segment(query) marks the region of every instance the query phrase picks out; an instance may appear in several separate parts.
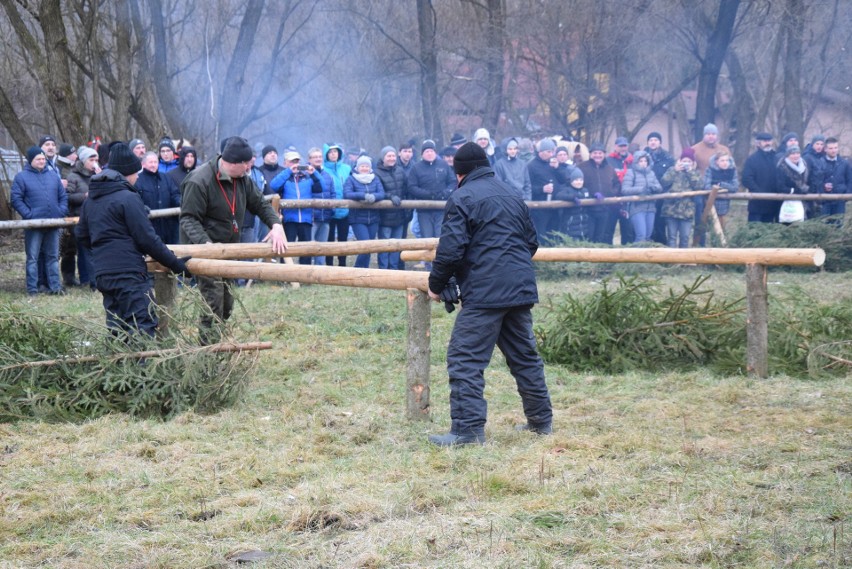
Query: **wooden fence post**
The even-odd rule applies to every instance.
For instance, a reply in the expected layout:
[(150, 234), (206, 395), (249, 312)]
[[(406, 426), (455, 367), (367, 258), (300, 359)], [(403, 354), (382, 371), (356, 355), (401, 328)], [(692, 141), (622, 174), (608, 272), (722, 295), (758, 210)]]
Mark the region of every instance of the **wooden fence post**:
[(428, 295), (421, 290), (409, 288), (407, 292), (408, 324), (407, 356), (406, 412), (408, 420), (430, 420), (430, 361), (431, 349), (430, 345), (431, 335), (431, 304)]
[(762, 378), (768, 377), (768, 301), (767, 278), (767, 266), (759, 264), (746, 264), (747, 304), (747, 370), (749, 374)]
[(158, 337), (162, 337), (167, 336), (171, 318), (170, 315), (173, 309), (177, 295), (177, 280), (171, 272), (157, 271), (154, 274), (154, 294), (156, 305), (156, 310), (159, 322), (157, 333)]

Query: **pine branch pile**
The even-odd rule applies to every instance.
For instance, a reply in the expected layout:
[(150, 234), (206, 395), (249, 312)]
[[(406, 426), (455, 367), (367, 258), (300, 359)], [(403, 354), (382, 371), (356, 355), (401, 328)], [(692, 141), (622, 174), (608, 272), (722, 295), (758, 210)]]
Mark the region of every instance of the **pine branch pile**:
[[(231, 404), (243, 390), (256, 357), (254, 353), (216, 353), (204, 348), (180, 332), (179, 320), (171, 321), (175, 333), (163, 340), (154, 340), (138, 334), (130, 342), (112, 337), (104, 326), (77, 320), (59, 319), (34, 311), (28, 306), (0, 304), (0, 392), (0, 421), (34, 418), (50, 421), (77, 421), (116, 412), (127, 413), (135, 416), (168, 418), (190, 409), (199, 412), (212, 412)], [(140, 358), (138, 352), (155, 351), (157, 355)]]
[[(617, 281), (605, 280), (600, 290), (589, 296), (579, 297), (567, 294), (547, 308), (543, 324), (536, 332), (542, 357), (547, 363), (563, 365), (574, 371), (608, 374), (637, 370), (690, 370), (701, 365), (721, 374), (745, 374), (746, 356), (745, 299), (729, 300), (717, 299), (711, 291), (704, 288), (709, 276), (701, 276), (680, 291), (669, 290), (663, 295), (658, 281), (622, 276)], [(799, 288), (770, 298), (769, 335), (769, 355), (770, 373), (804, 377), (808, 375), (845, 374), (852, 372), (852, 344), (839, 342), (852, 337), (852, 307), (842, 303), (822, 305)]]
[[(841, 224), (836, 219), (829, 222), (824, 218), (789, 225), (762, 223), (748, 223), (739, 228), (729, 239), (729, 246), (733, 248), (804, 248), (821, 247), (826, 253), (824, 270), (834, 272), (852, 270), (852, 221)], [(821, 269), (813, 268), (796, 268), (795, 270), (812, 272)]]

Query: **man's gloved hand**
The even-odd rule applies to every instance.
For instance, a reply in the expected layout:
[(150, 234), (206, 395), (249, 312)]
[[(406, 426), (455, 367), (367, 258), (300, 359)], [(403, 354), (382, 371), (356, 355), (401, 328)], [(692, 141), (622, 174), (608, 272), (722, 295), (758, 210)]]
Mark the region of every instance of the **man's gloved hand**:
[(186, 278), (192, 278), (192, 272), (187, 268), (186, 263), (193, 257), (189, 256), (178, 258), (178, 269), (175, 273)]
[(395, 207), (399, 207), (401, 204), (402, 199), (398, 196), (395, 195), (390, 198), (392, 203)]
[(375, 202), (376, 200), (375, 195), (371, 193), (366, 193), (364, 197), (364, 202), (367, 203), (371, 204)]
[(451, 277), (440, 294), (440, 299), (444, 302), (446, 311), (451, 314), (455, 309), (455, 304), (457, 304), (461, 301), (459, 288), (455, 277)]
[(579, 207), (582, 205), (580, 197), (575, 197), (573, 200), (574, 205), (578, 207)]
[(594, 194), (594, 198), (600, 203), (603, 202), (604, 198), (604, 196), (601, 192), (597, 192)]

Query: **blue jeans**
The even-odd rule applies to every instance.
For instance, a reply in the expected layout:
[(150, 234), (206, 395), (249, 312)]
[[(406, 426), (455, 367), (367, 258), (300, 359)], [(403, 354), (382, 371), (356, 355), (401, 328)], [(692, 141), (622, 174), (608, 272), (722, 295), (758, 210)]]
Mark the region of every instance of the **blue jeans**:
[(677, 219), (668, 217), (666, 219), (668, 239), (668, 246), (674, 248), (674, 247), (685, 248), (689, 248), (689, 240), (692, 223), (692, 219)]
[(95, 286), (95, 274), (91, 249), (85, 247), (78, 242), (77, 245), (77, 262), (81, 285), (88, 285), (94, 288)]
[(59, 269), (59, 246), (60, 228), (51, 229), (26, 229), (24, 233), (26, 258), (26, 285), (28, 293), (38, 293), (38, 267), (40, 254), (44, 257), (48, 286), (51, 291), (58, 291), (62, 288)]
[[(314, 221), (312, 227), (312, 240), (318, 242), (327, 242), (329, 237), (330, 225), (330, 221)], [(314, 265), (326, 265), (326, 256), (313, 256)]]
[[(400, 252), (392, 252), (378, 253), (378, 267), (381, 269), (400, 269)], [(405, 225), (400, 225), (396, 226), (379, 226), (379, 239), (401, 239), (403, 236)]]
[(411, 230), (413, 235), (417, 238), (421, 238), (422, 236), (421, 231), (418, 214), (417, 209), (413, 213), (411, 224)]
[(630, 218), (635, 234), (635, 238), (634, 242), (638, 243), (648, 241), (650, 241), (651, 234), (654, 228), (655, 211), (648, 211), (644, 212), (630, 213)]
[[(351, 224), (350, 227), (358, 241), (363, 241), (376, 239), (379, 227), (378, 222), (368, 224), (363, 224), (359, 223)], [(367, 253), (365, 254), (359, 254), (356, 259), (355, 267), (360, 268), (369, 268), (371, 254)]]

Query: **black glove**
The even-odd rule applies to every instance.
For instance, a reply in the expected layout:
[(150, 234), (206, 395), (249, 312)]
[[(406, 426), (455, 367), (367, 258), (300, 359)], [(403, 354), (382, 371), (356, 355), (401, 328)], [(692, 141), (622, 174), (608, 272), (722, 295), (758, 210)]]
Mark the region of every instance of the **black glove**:
[(455, 277), (451, 277), (442, 291), (439, 296), (444, 303), (448, 313), (452, 313), (455, 309), (454, 305), (459, 303), (461, 299), (460, 296), (460, 291)]
[(179, 270), (173, 271), (178, 275), (182, 276), (185, 278), (192, 278), (192, 272), (187, 268), (186, 263), (193, 257), (189, 256), (178, 258), (178, 262), (176, 268)]
[(398, 196), (394, 195), (390, 199), (392, 203), (395, 207), (399, 207), (401, 204), (402, 199)]

